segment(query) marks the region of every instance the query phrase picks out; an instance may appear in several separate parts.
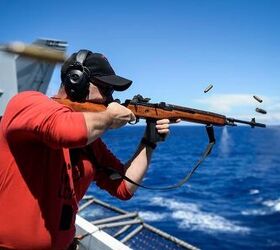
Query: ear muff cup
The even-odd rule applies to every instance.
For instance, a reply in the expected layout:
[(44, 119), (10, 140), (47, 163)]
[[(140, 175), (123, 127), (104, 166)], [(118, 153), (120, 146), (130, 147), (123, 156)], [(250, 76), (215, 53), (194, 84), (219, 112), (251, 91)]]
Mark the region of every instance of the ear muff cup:
[(89, 69), (85, 66), (83, 64), (88, 55), (89, 55), (90, 51), (86, 50), (81, 50), (77, 53), (76, 57), (76, 61), (68, 67), (65, 78), (63, 79), (63, 83), (65, 87), (65, 90), (70, 99), (74, 101), (80, 101), (84, 100), (87, 96), (89, 92), (90, 73)]

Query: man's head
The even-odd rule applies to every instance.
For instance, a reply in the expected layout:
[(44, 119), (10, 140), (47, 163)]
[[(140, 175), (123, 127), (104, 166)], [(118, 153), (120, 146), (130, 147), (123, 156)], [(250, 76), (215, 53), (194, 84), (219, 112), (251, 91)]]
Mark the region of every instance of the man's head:
[(132, 81), (116, 75), (106, 57), (99, 53), (94, 53), (88, 50), (80, 50), (80, 51), (71, 55), (66, 61), (63, 65), (61, 69), (61, 79), (67, 95), (69, 98), (75, 101), (82, 101), (88, 99), (93, 99), (88, 95), (94, 91), (89, 89), (93, 84), (101, 93), (102, 96), (111, 95), (114, 90), (118, 91), (122, 91), (127, 89), (131, 85)]

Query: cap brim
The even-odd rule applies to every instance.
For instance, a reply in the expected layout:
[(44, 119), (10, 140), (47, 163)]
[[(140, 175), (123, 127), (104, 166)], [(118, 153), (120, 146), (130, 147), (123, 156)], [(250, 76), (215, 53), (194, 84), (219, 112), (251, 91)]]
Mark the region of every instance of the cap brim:
[(115, 75), (111, 75), (107, 76), (95, 76), (94, 78), (101, 82), (102, 83), (112, 86), (114, 90), (119, 91), (123, 91), (129, 88), (132, 83), (132, 81), (122, 77)]

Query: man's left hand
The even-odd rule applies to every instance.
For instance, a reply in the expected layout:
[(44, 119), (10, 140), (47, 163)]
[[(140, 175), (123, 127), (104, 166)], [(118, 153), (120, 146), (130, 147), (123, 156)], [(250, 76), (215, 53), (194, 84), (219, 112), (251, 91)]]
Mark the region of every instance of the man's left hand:
[[(170, 131), (169, 126), (170, 128), (170, 123), (171, 123), (169, 119), (160, 119), (162, 120), (157, 120), (156, 122), (156, 126), (157, 132), (165, 137), (169, 135)], [(181, 120), (179, 119), (175, 121), (175, 123), (179, 123)]]

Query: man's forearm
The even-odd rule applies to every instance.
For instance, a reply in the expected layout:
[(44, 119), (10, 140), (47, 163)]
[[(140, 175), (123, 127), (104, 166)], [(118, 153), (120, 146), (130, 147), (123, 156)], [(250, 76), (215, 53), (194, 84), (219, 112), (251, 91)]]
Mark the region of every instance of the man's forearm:
[[(140, 184), (148, 168), (153, 150), (149, 147), (142, 144), (140, 144), (136, 152), (132, 158), (126, 165), (126, 171), (125, 175), (129, 178), (135, 182)], [(134, 193), (138, 187), (130, 182), (126, 181), (126, 185), (128, 189), (131, 193)]]
[(94, 113), (85, 112), (83, 113), (85, 120), (85, 121), (88, 133), (88, 140), (87, 144), (91, 143), (92, 142), (103, 134), (111, 125), (111, 121), (110, 117), (106, 114), (106, 111), (102, 112), (100, 112)]

